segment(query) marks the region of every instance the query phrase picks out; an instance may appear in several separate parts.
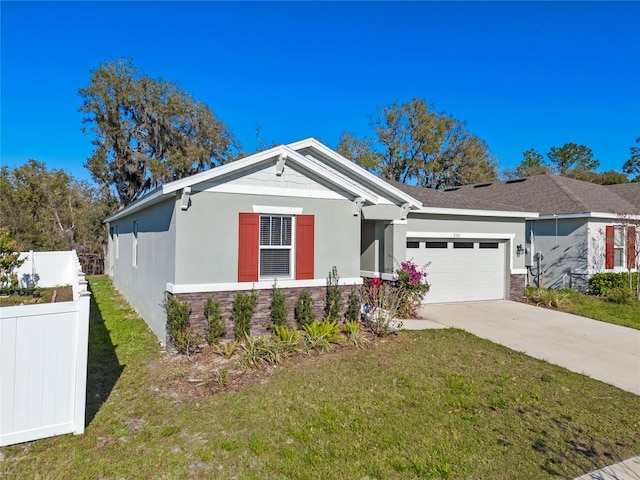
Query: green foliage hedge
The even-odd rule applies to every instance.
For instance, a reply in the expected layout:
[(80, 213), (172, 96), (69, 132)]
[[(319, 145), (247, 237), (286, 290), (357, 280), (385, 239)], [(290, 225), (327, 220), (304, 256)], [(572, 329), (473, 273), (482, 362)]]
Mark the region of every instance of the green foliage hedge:
[[(597, 296), (607, 297), (613, 289), (629, 289), (629, 272), (622, 272), (620, 273), (599, 273), (594, 275), (589, 281), (589, 294)], [(638, 282), (638, 273), (633, 271), (631, 288), (635, 289)]]

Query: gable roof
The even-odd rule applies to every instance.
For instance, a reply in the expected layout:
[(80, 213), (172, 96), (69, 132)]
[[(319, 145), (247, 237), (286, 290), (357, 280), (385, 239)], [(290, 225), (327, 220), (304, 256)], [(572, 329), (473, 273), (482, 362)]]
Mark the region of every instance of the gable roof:
[(386, 181), (375, 175), (364, 168), (347, 159), (335, 151), (327, 147), (313, 137), (288, 144), (287, 146), (308, 157), (315, 157), (318, 161), (338, 170), (344, 177), (358, 182), (362, 187), (367, 186), (373, 190), (381, 191), (390, 196), (410, 205), (411, 208), (419, 208), (423, 205), (414, 196), (398, 188), (391, 182)]
[(631, 182), (633, 183), (619, 184), (607, 186), (608, 189), (612, 191), (619, 196), (623, 198), (628, 202), (636, 206), (640, 211), (640, 182)]
[[(145, 208), (161, 201), (167, 196), (181, 190), (228, 175), (246, 169), (271, 162), (275, 159), (282, 159), (286, 162), (292, 162), (302, 169), (313, 173), (341, 190), (350, 194), (355, 198), (360, 197), (368, 204), (379, 204), (383, 195), (396, 199), (399, 203), (409, 203), (411, 208), (420, 208), (422, 203), (388, 184), (329, 149), (314, 139), (308, 139), (294, 144), (277, 146), (230, 163), (171, 182), (164, 184), (107, 218), (105, 222), (113, 221)], [(338, 167), (351, 169), (351, 164), (355, 171), (360, 170), (380, 181), (380, 183), (359, 172), (355, 179), (338, 170), (296, 150), (290, 146), (295, 145), (300, 150), (304, 148), (312, 148), (318, 151), (334, 152), (336, 155), (330, 155), (332, 161)], [(379, 187), (376, 192), (362, 185), (357, 179), (362, 179)]]
[(636, 214), (640, 213), (638, 208), (608, 187), (565, 177), (545, 174), (504, 181), (499, 181), (451, 188), (444, 191), (450, 194), (459, 194), (485, 200), (490, 200), (521, 207), (534, 211), (539, 211), (541, 215), (566, 214), (604, 214), (605, 216), (621, 214)]
[[(393, 181), (388, 182), (423, 202), (423, 207), (417, 212), (430, 213), (457, 213), (469, 215), (503, 216), (526, 217), (538, 217), (537, 211), (518, 206), (509, 205), (489, 199), (483, 199), (456, 193), (446, 192), (443, 190), (413, 186)], [(444, 211), (440, 212), (440, 210), (448, 210), (448, 212)]]

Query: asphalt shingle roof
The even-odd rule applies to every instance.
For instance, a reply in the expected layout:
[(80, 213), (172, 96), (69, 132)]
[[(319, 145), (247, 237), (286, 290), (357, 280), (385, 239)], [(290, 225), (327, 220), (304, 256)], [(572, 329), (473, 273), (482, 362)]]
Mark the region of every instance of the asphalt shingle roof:
[(569, 178), (545, 174), (518, 179), (463, 186), (445, 190), (447, 194), (462, 195), (479, 199), (499, 202), (510, 205), (515, 205), (530, 211), (538, 211), (541, 215), (550, 214), (562, 214), (595, 212), (604, 213), (627, 214), (640, 214), (640, 208), (630, 202), (613, 189), (609, 187)]
[(608, 186), (607, 188), (612, 191), (619, 196), (623, 198), (628, 202), (636, 206), (640, 211), (640, 182), (636, 182), (632, 183), (612, 185)]
[(537, 212), (537, 210), (531, 210), (524, 207), (499, 202), (492, 199), (483, 199), (456, 193), (448, 192), (421, 187), (413, 186), (393, 181), (387, 181), (387, 182), (423, 203), (423, 207), (459, 209), (499, 211), (528, 212)]

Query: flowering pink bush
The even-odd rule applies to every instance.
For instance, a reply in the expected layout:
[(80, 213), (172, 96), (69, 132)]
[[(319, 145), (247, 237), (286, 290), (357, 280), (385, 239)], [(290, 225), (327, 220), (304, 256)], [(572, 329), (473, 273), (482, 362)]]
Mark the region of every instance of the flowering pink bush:
[(426, 279), (428, 273), (419, 271), (416, 265), (411, 261), (406, 261), (401, 263), (401, 267), (400, 270), (407, 275), (406, 283), (410, 285), (416, 285), (422, 282), (423, 278)]
[(430, 287), (426, 279), (428, 275), (426, 271), (421, 271), (413, 261), (410, 260), (402, 262), (396, 272), (398, 276), (398, 286), (403, 295), (403, 302), (399, 313), (405, 318), (411, 318), (416, 316), (417, 310)]

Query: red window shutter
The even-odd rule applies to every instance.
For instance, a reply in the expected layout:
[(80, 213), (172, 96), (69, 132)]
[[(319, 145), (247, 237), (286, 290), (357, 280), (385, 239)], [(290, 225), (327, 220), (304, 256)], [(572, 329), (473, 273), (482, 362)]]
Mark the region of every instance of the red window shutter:
[(636, 248), (636, 228), (631, 226), (627, 228), (627, 267), (630, 269), (634, 269), (636, 266), (635, 262)]
[(605, 249), (605, 269), (614, 269), (614, 226), (609, 225), (606, 226)]
[(239, 216), (238, 279), (239, 282), (253, 282), (258, 280), (259, 242), (259, 213), (240, 213)]
[(314, 215), (296, 215), (296, 280), (314, 279)]

